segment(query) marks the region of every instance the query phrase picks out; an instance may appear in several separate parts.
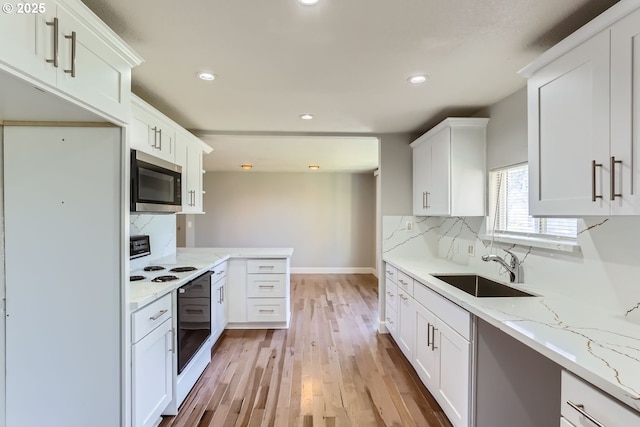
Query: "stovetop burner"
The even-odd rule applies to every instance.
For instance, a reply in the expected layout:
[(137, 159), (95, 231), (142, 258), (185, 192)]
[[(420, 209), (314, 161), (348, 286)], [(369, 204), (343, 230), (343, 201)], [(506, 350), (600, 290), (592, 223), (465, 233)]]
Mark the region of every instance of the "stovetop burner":
[(144, 267), (144, 271), (150, 272), (151, 271), (160, 271), (165, 269), (165, 267), (159, 266), (146, 266), (148, 267)]
[(175, 280), (179, 280), (177, 279), (179, 278), (173, 275), (161, 275), (152, 279), (152, 282), (157, 282), (155, 283), (162, 282), (167, 282)]
[(168, 271), (173, 272), (178, 272), (176, 273), (184, 272), (188, 272), (197, 270), (197, 267), (187, 266), (185, 267), (175, 267)]
[(139, 275), (134, 275), (130, 276), (130, 281), (137, 281), (144, 280), (145, 278), (145, 276)]

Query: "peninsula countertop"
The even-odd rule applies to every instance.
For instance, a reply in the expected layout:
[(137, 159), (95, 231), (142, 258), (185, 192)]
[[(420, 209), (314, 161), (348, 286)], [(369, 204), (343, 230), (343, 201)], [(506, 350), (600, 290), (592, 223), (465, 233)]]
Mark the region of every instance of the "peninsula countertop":
[[(162, 258), (150, 260), (149, 265), (165, 266), (165, 270), (154, 272), (146, 272), (142, 269), (131, 271), (130, 275), (139, 275), (144, 276), (145, 280), (129, 282), (129, 310), (134, 311), (154, 301), (202, 274), (214, 268), (230, 258), (242, 258), (251, 259), (263, 258), (267, 259), (280, 258), (290, 258), (293, 253), (293, 248), (178, 248), (175, 255), (167, 256)], [(178, 280), (160, 283), (151, 282), (151, 279), (162, 274), (171, 274), (177, 276)], [(197, 270), (181, 273), (166, 273), (172, 268), (179, 266), (192, 266)]]
[(423, 257), (387, 254), (382, 259), (412, 277), (419, 282), (475, 315), (540, 353), (636, 410), (640, 412), (640, 325), (619, 315), (601, 310), (597, 307), (583, 304), (566, 295), (555, 293), (551, 289), (531, 286), (526, 283), (513, 286), (537, 296), (521, 298), (480, 298), (474, 297), (434, 277), (433, 274), (459, 273), (476, 273), (468, 267), (461, 266), (442, 260)]

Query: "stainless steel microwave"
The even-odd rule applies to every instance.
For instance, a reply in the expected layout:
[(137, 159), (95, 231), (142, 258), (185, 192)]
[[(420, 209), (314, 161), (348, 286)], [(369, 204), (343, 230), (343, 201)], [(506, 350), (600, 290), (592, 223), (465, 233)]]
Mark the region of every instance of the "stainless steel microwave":
[(182, 168), (178, 165), (166, 161), (137, 150), (131, 150), (131, 194), (130, 211), (140, 213), (144, 212), (155, 213), (168, 213), (181, 211), (182, 207), (181, 191), (182, 187)]

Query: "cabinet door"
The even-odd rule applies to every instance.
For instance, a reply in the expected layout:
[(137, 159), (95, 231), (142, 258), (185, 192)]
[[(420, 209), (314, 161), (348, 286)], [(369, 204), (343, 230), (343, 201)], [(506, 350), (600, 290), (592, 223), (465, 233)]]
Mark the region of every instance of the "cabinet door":
[(187, 194), (190, 211), (193, 213), (203, 213), (202, 199), (203, 195), (202, 190), (202, 152), (196, 142), (189, 141), (187, 155), (187, 186), (188, 190)]
[(426, 140), (414, 148), (412, 153), (413, 161), (413, 214), (416, 216), (427, 216), (427, 193), (430, 180), (431, 147)]
[(470, 361), (470, 342), (465, 339), (443, 322), (439, 320), (435, 330), (435, 346), (438, 352), (439, 373), (438, 384), (439, 403), (454, 426), (467, 426), (469, 422), (470, 390), (470, 379), (469, 374), (471, 366)]
[(225, 316), (224, 291), (225, 278), (212, 285), (212, 290), (211, 297), (212, 301), (211, 322), (211, 332), (212, 342), (215, 343), (222, 333), (226, 325)]
[(432, 329), (436, 323), (436, 316), (420, 304), (416, 304), (415, 316), (415, 333), (413, 365), (418, 375), (429, 390), (436, 390), (438, 382), (437, 354), (432, 347), (431, 342), (433, 339)]
[(615, 24), (611, 30), (611, 134), (610, 155), (622, 163), (615, 163), (611, 175), (614, 179), (614, 193), (622, 195), (611, 202), (611, 208), (612, 214), (640, 214), (640, 92), (637, 88), (640, 83), (640, 9)]
[(430, 167), (431, 175), (427, 201), (427, 209), (428, 215), (435, 216), (446, 216), (450, 214), (451, 180), (450, 174), (451, 160), (451, 129), (447, 127), (443, 129), (431, 137), (429, 141), (431, 148), (431, 163)]
[[(528, 81), (529, 149), (529, 172), (530, 214), (535, 215), (606, 215), (609, 211), (609, 119), (609, 64), (609, 32), (605, 31), (595, 36), (535, 73)], [(592, 201), (593, 193), (603, 197)], [(591, 184), (595, 177), (595, 186)]]
[(51, 1), (38, 1), (45, 9), (44, 13), (33, 13), (17, 14), (16, 7), (31, 7), (32, 2), (20, 1), (7, 3), (14, 7), (13, 13), (0, 13), (0, 61), (5, 68), (26, 74), (41, 82), (54, 86), (56, 82), (56, 70), (54, 62), (54, 36), (55, 32), (54, 19), (56, 15), (56, 4)]
[(397, 343), (407, 359), (409, 360), (413, 360), (413, 355), (415, 338), (416, 306), (415, 300), (404, 291), (400, 290), (398, 292), (398, 312), (399, 330)]
[(133, 381), (132, 386), (133, 402), (132, 406), (133, 416), (133, 422), (135, 426), (155, 426), (162, 412), (173, 398), (172, 361), (173, 339), (171, 319), (169, 319), (132, 347)]
[(129, 122), (130, 108), (131, 66), (102, 39), (75, 17), (73, 11), (67, 9), (60, 3), (57, 10), (60, 25), (59, 44), (60, 53), (57, 80), (58, 88), (95, 109), (107, 114), (124, 122)]

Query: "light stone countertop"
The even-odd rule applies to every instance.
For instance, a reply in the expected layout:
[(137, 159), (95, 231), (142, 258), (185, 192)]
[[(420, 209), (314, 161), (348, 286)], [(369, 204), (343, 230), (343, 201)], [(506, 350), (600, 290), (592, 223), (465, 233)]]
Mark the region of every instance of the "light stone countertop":
[[(158, 265), (167, 268), (161, 271), (146, 272), (141, 269), (132, 271), (129, 274), (146, 276), (145, 280), (130, 282), (129, 303), (130, 310), (134, 311), (152, 302), (206, 272), (214, 268), (221, 263), (231, 258), (290, 258), (293, 253), (293, 248), (178, 248), (175, 255), (165, 257), (149, 261), (148, 265)], [(155, 283), (150, 280), (155, 277), (168, 274), (177, 276), (179, 280), (161, 283)], [(174, 273), (167, 270), (177, 266), (193, 266), (199, 270), (185, 273)]]
[(432, 274), (455, 273), (476, 273), (467, 267), (457, 265), (443, 260), (412, 256), (387, 254), (384, 260), (446, 298), (540, 353), (636, 410), (640, 412), (640, 326), (617, 314), (600, 311), (597, 307), (581, 304), (565, 295), (554, 293), (550, 290), (530, 286), (525, 283), (513, 286), (538, 296), (534, 297), (488, 298), (476, 298), (433, 277)]

